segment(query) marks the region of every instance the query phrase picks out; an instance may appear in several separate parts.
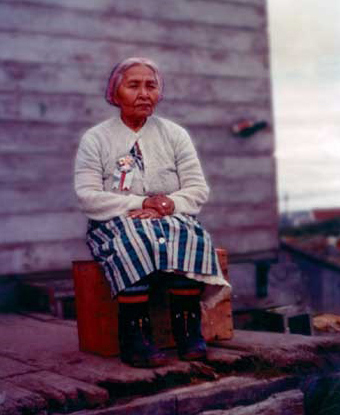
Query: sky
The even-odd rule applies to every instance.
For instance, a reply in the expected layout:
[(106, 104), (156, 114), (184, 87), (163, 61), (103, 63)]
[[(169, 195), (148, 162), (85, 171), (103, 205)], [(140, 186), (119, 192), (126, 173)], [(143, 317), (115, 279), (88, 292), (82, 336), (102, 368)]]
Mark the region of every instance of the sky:
[(272, 80), (279, 198), (281, 211), (303, 210), (321, 207), (340, 207), (340, 0), (267, 0), (269, 11), (269, 31), (270, 35)]

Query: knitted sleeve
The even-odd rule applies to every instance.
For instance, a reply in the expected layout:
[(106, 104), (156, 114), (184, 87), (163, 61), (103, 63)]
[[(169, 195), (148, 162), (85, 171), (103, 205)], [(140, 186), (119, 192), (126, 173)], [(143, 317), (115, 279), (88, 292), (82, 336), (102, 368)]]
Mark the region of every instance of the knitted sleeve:
[(200, 162), (193, 144), (189, 135), (184, 129), (180, 128), (176, 135), (176, 141), (174, 145), (176, 166), (180, 184), (180, 190), (174, 192), (169, 195), (175, 203), (175, 213), (183, 213), (195, 215), (200, 211), (203, 204), (208, 200), (209, 188), (206, 183)]
[(127, 213), (129, 210), (141, 208), (145, 197), (131, 194), (127, 195), (119, 194), (104, 190), (103, 181), (103, 169), (101, 159), (101, 149), (100, 142), (92, 135), (88, 133), (81, 138), (75, 161), (74, 182), (75, 191), (81, 208), (85, 214), (91, 219), (102, 221), (111, 219), (112, 217)]

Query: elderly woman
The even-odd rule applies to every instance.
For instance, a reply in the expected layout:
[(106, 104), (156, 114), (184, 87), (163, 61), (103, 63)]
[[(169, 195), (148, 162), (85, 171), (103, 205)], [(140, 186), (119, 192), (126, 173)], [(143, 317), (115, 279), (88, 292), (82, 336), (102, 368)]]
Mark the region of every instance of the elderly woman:
[(119, 340), (122, 360), (130, 365), (148, 367), (162, 365), (166, 362), (165, 355), (155, 347), (152, 341), (151, 326), (148, 311), (148, 293), (150, 284), (156, 277), (168, 286), (171, 298), (171, 315), (173, 333), (180, 358), (185, 360), (200, 359), (206, 357), (206, 346), (200, 329), (200, 295), (204, 284), (226, 285), (218, 263), (210, 237), (195, 218), (208, 196), (208, 190), (197, 155), (188, 133), (174, 122), (152, 115), (154, 110), (162, 95), (163, 84), (161, 75), (155, 63), (145, 58), (129, 58), (116, 66), (110, 76), (106, 96), (108, 103), (119, 108), (119, 113), (88, 130), (81, 139), (75, 162), (75, 190), (83, 211), (89, 218), (87, 243), (95, 260), (101, 264), (111, 287), (112, 295), (118, 296), (119, 310)]

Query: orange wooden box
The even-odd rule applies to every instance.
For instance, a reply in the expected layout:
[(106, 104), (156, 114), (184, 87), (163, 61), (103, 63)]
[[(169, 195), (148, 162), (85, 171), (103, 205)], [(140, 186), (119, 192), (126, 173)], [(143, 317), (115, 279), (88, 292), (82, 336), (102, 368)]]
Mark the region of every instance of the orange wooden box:
[[(118, 301), (111, 298), (109, 285), (104, 276), (101, 267), (94, 261), (74, 261), (73, 266), (73, 275), (75, 287), (79, 347), (81, 351), (91, 352), (103, 356), (113, 356), (119, 354), (118, 333)], [(150, 315), (152, 323), (155, 343), (162, 348), (174, 346), (171, 329), (168, 292), (163, 288), (157, 285), (157, 292), (150, 292)], [(207, 342), (218, 339), (231, 339), (233, 332), (230, 298), (226, 298), (214, 308), (202, 314), (202, 332)], [(227, 279), (227, 255), (225, 249), (216, 249), (221, 267)]]

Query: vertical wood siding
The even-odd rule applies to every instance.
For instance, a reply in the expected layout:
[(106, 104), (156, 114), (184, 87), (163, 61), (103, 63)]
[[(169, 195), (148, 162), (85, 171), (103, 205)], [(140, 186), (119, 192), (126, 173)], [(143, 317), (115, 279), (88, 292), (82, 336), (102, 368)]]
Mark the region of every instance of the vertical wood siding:
[[(197, 146), (211, 190), (210, 201), (199, 218), (212, 233), (216, 243), (225, 247), (235, 256), (269, 253), (277, 248), (276, 185), (272, 126), (271, 97), (265, 0), (175, 0), (171, 2), (148, 0), (139, 3), (123, 0), (98, 0), (89, 2), (81, 0), (3, 0), (0, 4), (0, 174), (1, 187), (0, 220), (0, 274), (26, 273), (70, 268), (71, 260), (89, 258), (84, 242), (86, 220), (78, 209), (72, 186), (73, 161), (79, 138), (87, 128), (109, 117), (112, 111), (103, 98), (107, 78), (113, 65), (122, 59), (134, 55), (150, 57), (158, 62), (165, 76), (165, 97), (158, 109), (158, 114), (170, 118), (188, 128)], [(272, 127), (247, 139), (235, 138), (230, 132), (230, 124), (244, 118), (254, 120), (266, 120)]]

